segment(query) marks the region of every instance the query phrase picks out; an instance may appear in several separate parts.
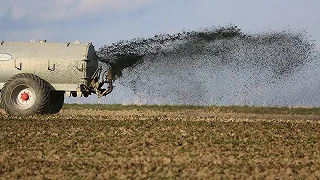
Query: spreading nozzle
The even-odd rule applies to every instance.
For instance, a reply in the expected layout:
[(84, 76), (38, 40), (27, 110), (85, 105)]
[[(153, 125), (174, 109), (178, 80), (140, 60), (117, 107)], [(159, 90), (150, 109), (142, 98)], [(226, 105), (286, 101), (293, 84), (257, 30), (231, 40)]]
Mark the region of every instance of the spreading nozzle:
[[(111, 93), (113, 89), (113, 78), (112, 67), (109, 63), (105, 62), (102, 62), (107, 65), (108, 70), (103, 69), (101, 65), (96, 71), (93, 75), (91, 79), (91, 87), (92, 87), (94, 92), (98, 95), (99, 98), (103, 96), (105, 96)], [(106, 82), (108, 84), (108, 88), (106, 89), (101, 89)]]
[(100, 97), (105, 96), (111, 93), (113, 89), (114, 85), (113, 87), (113, 82), (112, 69), (110, 65), (109, 66), (107, 73), (106, 80), (107, 81), (103, 82), (108, 84), (108, 89), (104, 90), (100, 95), (97, 96)]

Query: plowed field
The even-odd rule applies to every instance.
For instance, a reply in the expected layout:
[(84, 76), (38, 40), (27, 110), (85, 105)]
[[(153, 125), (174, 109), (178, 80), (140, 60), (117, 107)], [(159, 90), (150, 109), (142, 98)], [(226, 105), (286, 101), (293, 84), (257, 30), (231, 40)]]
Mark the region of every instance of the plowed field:
[(169, 179), (320, 179), (320, 115), (310, 110), (301, 108), (298, 112), (290, 109), (275, 111), (269, 111), (263, 108), (239, 111), (227, 110), (217, 107), (172, 107), (131, 107), (121, 106), (114, 108), (106, 106), (100, 110), (93, 106), (72, 106), (68, 105), (58, 114), (54, 115), (23, 117), (15, 117), (6, 115), (2, 109), (0, 113), (0, 179)]

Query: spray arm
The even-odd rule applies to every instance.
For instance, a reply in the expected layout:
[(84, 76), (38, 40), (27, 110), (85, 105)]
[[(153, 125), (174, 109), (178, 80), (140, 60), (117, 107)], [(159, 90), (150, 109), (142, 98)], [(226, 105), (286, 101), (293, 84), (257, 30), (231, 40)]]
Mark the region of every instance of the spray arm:
[[(113, 82), (112, 65), (111, 67), (110, 63), (106, 62), (103, 61), (102, 63), (106, 64), (108, 69), (108, 70), (103, 69), (102, 66), (102, 65), (96, 70), (91, 79), (91, 87), (92, 87), (94, 92), (98, 95), (99, 98), (103, 96), (105, 96), (111, 93), (113, 89)], [(102, 89), (102, 86), (106, 83), (108, 84), (108, 88), (106, 89)]]
[(99, 94), (98, 95), (99, 98), (103, 96), (105, 96), (111, 93), (114, 87), (113, 84), (112, 68), (109, 63), (107, 74), (106, 77), (106, 81), (103, 82), (103, 84), (106, 83), (108, 84), (108, 88), (101, 93)]

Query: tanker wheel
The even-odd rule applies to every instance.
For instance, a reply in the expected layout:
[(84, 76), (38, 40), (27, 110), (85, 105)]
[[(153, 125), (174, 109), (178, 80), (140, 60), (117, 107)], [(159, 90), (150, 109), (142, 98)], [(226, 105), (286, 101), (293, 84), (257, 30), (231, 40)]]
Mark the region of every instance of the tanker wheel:
[(46, 82), (39, 77), (32, 74), (25, 73), (19, 74), (14, 76), (7, 81), (3, 87), (1, 95), (1, 102), (6, 112), (11, 115), (24, 116), (32, 115), (37, 114), (42, 114), (46, 113), (46, 111), (49, 105), (50, 99), (50, 91), (48, 86)]
[(55, 114), (57, 113), (61, 110), (64, 103), (64, 93), (66, 92), (62, 91), (51, 91), (50, 94), (50, 102), (48, 110), (50, 112), (47, 112), (51, 114)]

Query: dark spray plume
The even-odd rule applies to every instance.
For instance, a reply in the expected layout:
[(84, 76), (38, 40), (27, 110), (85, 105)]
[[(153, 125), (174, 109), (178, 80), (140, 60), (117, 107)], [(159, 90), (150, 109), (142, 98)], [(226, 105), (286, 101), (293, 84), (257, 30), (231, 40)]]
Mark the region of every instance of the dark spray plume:
[[(230, 27), (226, 28), (223, 28), (211, 30), (197, 31), (193, 31), (189, 32), (183, 31), (181, 33), (173, 34), (162, 34), (156, 35), (151, 38), (137, 38), (130, 40), (125, 40), (115, 43), (110, 46), (106, 45), (100, 48), (97, 54), (102, 59), (100, 60), (110, 62), (114, 69), (116, 76), (121, 77), (122, 75), (122, 70), (128, 68), (132, 68), (139, 64), (143, 63), (146, 57), (150, 57), (159, 55), (178, 56), (191, 56), (204, 54), (206, 50), (202, 47), (198, 47), (215, 40), (220, 39), (236, 37), (240, 37), (243, 36), (239, 29), (236, 27)], [(207, 41), (205, 42), (199, 42), (201, 41)], [(181, 52), (176, 52), (179, 50)]]
[[(150, 38), (137, 38), (125, 41), (120, 41), (109, 46), (104, 46), (99, 49), (97, 53), (101, 60), (110, 62), (114, 70), (114, 74), (122, 85), (129, 87), (141, 98), (146, 99), (144, 103), (185, 104), (208, 104), (217, 102), (211, 98), (222, 98), (211, 96), (218, 93), (210, 91), (224, 91), (218, 96), (228, 96), (232, 97), (231, 93), (246, 92), (250, 93), (250, 88), (264, 84), (268, 84), (283, 80), (288, 77), (293, 76), (307, 64), (312, 60), (315, 51), (314, 44), (306, 38), (306, 33), (302, 32), (283, 31), (249, 35), (244, 33), (234, 25), (229, 27), (213, 28), (209, 28), (197, 31), (185, 31), (175, 34), (160, 34)], [(222, 87), (231, 83), (237, 83), (221, 89), (212, 88), (212, 86), (218, 86)], [(225, 79), (224, 81), (218, 80), (219, 77)], [(233, 82), (232, 79), (238, 79), (238, 82)], [(230, 88), (237, 89), (231, 91)], [(211, 99), (209, 103), (207, 99)]]

